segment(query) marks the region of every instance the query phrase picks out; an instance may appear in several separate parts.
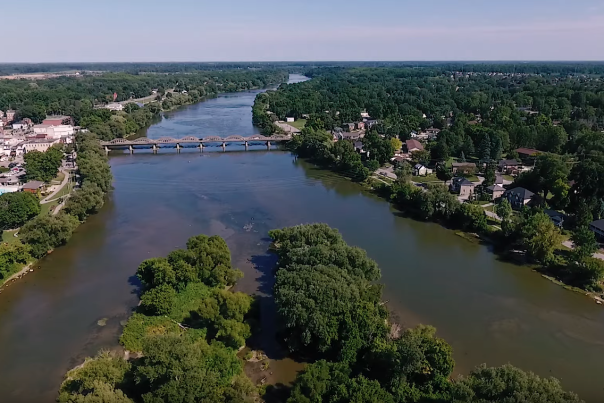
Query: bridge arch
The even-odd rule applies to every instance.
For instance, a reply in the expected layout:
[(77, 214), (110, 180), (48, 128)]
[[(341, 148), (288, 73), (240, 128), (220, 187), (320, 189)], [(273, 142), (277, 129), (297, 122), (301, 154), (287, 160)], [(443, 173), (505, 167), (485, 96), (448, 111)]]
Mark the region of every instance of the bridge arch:
[(191, 136), (187, 136), (180, 139), (179, 140), (179, 141), (184, 142), (199, 142), (200, 140), (201, 139)]
[(207, 142), (220, 142), (224, 141), (224, 139), (218, 136), (210, 136), (203, 138), (202, 141)]
[(157, 139), (156, 142), (159, 143), (165, 144), (166, 143), (172, 143), (176, 141), (176, 140), (170, 137), (164, 137)]
[(116, 138), (114, 139), (113, 139), (108, 143), (113, 144), (119, 144), (126, 143), (127, 141), (126, 139), (122, 138)]
[(223, 139), (226, 141), (245, 141), (245, 138), (243, 136), (233, 135), (234, 136), (229, 136)]

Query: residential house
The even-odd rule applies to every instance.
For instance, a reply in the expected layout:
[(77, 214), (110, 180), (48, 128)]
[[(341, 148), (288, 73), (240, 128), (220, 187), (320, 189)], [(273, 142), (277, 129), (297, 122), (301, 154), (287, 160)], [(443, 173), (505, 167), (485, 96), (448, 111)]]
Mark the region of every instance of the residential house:
[(393, 164), (399, 166), (397, 165), (404, 163), (402, 162), (406, 161), (406, 158), (400, 155), (395, 155), (394, 157), (389, 160), (393, 163)]
[(293, 123), (295, 120), (295, 118), (293, 117), (286, 117), (286, 122), (289, 123)]
[(23, 192), (31, 193), (36, 194), (44, 189), (45, 185), (44, 182), (38, 181), (30, 181), (23, 185), (23, 189), (22, 187)]
[(28, 127), (26, 123), (22, 121), (19, 121), (12, 124), (12, 129), (15, 130), (22, 130), (27, 128)]
[(364, 122), (366, 127), (369, 128), (373, 127), (374, 125), (378, 124), (378, 121), (374, 119), (369, 119)]
[(347, 132), (350, 132), (355, 130), (355, 124), (353, 123), (344, 123), (343, 126), (343, 130)]
[(511, 175), (516, 174), (518, 174), (521, 167), (522, 167), (522, 163), (519, 161), (515, 159), (509, 159), (505, 160), (501, 160), (498, 165), (498, 167), (499, 171), (505, 174)]
[(452, 163), (452, 172), (455, 174), (472, 174), (476, 172), (476, 168), (477, 168), (475, 163), (461, 162), (455, 162), (457, 163)]
[(421, 164), (416, 164), (413, 168), (413, 175), (416, 176), (426, 176), (433, 173), (433, 170), (428, 168)]
[(543, 212), (548, 215), (554, 224), (556, 226), (560, 228), (563, 226), (564, 221), (566, 217), (566, 215), (562, 213), (555, 210), (548, 209), (544, 209)]
[(368, 112), (361, 112), (360, 114), (362, 118), (367, 119), (370, 117)]
[(518, 187), (508, 190), (503, 193), (502, 198), (506, 198), (514, 209), (519, 209), (528, 204), (534, 198), (534, 193), (524, 188), (520, 187)]
[(469, 199), (474, 192), (476, 185), (464, 177), (455, 177), (452, 181), (450, 188), (451, 191), (459, 194), (460, 198)]
[(14, 110), (7, 110), (6, 113), (6, 118), (8, 123), (10, 123), (14, 120), (16, 113), (16, 111)]
[(519, 148), (515, 150), (518, 154), (520, 158), (524, 160), (525, 159), (536, 156), (540, 151), (535, 149), (523, 148)]
[(589, 229), (595, 233), (596, 237), (599, 241), (604, 241), (604, 219), (600, 219), (594, 221), (589, 224)]
[(426, 132), (430, 138), (435, 138), (437, 137), (441, 130), (433, 127), (426, 129), (425, 133)]
[(505, 191), (505, 187), (504, 189), (500, 184), (496, 184), (486, 188), (487, 193), (491, 194), (492, 196), (491, 200), (495, 200), (501, 197)]
[(363, 122), (357, 122), (356, 124), (356, 128), (359, 130), (364, 130), (365, 126), (365, 123)]
[(363, 147), (363, 143), (360, 141), (356, 141), (355, 143), (354, 141), (354, 146), (355, 150), (362, 153), (363, 151), (364, 153)]
[(361, 138), (361, 133), (357, 132), (340, 132), (338, 136), (339, 138), (339, 140), (356, 140), (360, 138)]
[(423, 145), (418, 141), (414, 139), (410, 139), (412, 140), (406, 140), (405, 142), (408, 154), (409, 153), (411, 153), (415, 151), (423, 151), (424, 149)]

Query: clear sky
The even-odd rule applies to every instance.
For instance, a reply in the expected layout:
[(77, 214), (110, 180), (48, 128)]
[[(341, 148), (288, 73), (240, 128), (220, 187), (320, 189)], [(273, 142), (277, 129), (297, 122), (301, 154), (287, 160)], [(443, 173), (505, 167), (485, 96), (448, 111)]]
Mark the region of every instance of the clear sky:
[(604, 0), (301, 0), (295, 1), (279, 0), (8, 0), (0, 5), (2, 49), (0, 62), (26, 62), (177, 61), (255, 61), (428, 60), (604, 60)]

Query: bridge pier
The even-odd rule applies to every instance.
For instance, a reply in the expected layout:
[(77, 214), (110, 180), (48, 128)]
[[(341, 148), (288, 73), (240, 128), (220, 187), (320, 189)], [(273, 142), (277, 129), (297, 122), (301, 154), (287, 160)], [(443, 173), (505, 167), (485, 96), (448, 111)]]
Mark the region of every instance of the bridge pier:
[(180, 152), (181, 147), (179, 143), (176, 143), (176, 147), (177, 153), (181, 153)]
[(110, 150), (109, 149), (106, 145), (104, 148), (106, 155), (108, 155)]
[(204, 148), (203, 143), (200, 143), (198, 148), (200, 149), (200, 152), (203, 152), (203, 146)]
[(134, 149), (130, 144), (129, 149), (129, 151), (131, 155), (134, 153)]
[(155, 144), (153, 144), (152, 149), (154, 154), (157, 154), (158, 152), (158, 146)]
[(245, 147), (246, 152), (248, 149), (248, 143), (246, 140), (244, 143)]
[(268, 141), (266, 142), (267, 148), (267, 150), (270, 150), (271, 145), (270, 141)]
[(223, 152), (226, 151), (226, 141), (225, 143), (223, 140), (222, 145)]

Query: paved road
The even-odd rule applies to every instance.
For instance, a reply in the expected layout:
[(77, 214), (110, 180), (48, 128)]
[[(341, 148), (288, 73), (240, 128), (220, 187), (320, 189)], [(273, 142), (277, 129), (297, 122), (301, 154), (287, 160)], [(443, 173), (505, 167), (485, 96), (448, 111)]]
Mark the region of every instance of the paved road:
[[(563, 245), (571, 249), (574, 249), (574, 245), (573, 245), (572, 241), (568, 240), (563, 242)], [(602, 253), (594, 253), (593, 257), (602, 260), (604, 260), (604, 254)]]
[(42, 200), (41, 199), (40, 204), (45, 204), (50, 202), (53, 201), (53, 197), (66, 185), (69, 179), (70, 173), (69, 171), (62, 169), (61, 170), (64, 174), (64, 178), (61, 184), (56, 188), (54, 192)]

